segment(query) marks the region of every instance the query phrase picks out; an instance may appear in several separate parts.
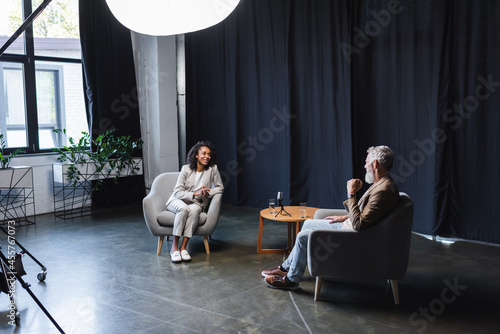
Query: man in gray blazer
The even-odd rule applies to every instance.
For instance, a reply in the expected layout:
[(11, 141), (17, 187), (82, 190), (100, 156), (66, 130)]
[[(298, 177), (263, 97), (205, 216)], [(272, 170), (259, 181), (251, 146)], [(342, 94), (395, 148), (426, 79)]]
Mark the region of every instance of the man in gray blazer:
[(392, 150), (387, 145), (368, 148), (365, 166), (366, 172), (365, 181), (372, 185), (358, 201), (355, 194), (362, 186), (362, 181), (358, 179), (352, 179), (347, 182), (347, 199), (343, 204), (349, 215), (344, 216), (330, 216), (323, 219), (310, 219), (305, 221), (302, 230), (297, 236), (295, 244), (288, 258), (279, 267), (262, 271), (266, 283), (273, 288), (294, 289), (298, 287), (304, 273), (307, 262), (307, 247), (309, 236), (312, 230), (325, 229), (331, 229), (338, 230), (343, 229), (359, 231), (377, 222), (399, 202), (399, 190), (390, 176), (390, 170), (393, 166), (394, 158)]

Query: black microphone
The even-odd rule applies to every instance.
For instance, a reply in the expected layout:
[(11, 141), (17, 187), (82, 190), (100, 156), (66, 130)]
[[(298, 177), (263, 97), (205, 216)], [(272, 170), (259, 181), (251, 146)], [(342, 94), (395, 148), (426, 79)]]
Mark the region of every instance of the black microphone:
[(291, 216), (284, 208), (283, 203), (282, 205), (283, 196), (283, 192), (279, 191), (277, 194), (278, 205), (282, 208), (281, 209), (275, 216), (276, 217), (280, 214), (285, 214), (291, 217)]

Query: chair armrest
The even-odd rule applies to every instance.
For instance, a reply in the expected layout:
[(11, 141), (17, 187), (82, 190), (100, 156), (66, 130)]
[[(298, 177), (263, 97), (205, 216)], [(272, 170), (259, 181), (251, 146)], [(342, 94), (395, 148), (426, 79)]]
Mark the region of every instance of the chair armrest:
[(161, 235), (160, 230), (160, 226), (157, 220), (158, 215), (162, 212), (166, 210), (166, 201), (162, 195), (156, 188), (152, 188), (150, 192), (143, 200), (143, 212), (146, 224), (152, 235), (156, 236)]
[(347, 215), (347, 211), (342, 209), (318, 209), (315, 214), (314, 217), (314, 219), (322, 219), (328, 216), (343, 216)]
[(218, 222), (219, 218), (220, 210), (222, 202), (222, 194), (217, 194), (212, 197), (208, 208), (207, 215), (207, 219), (205, 223), (197, 229), (196, 233), (211, 234), (214, 230)]
[(393, 247), (390, 241), (382, 237), (375, 227), (358, 232), (350, 230), (316, 230), (311, 232), (308, 243), (308, 268), (312, 276), (337, 277), (382, 278), (398, 279), (404, 277), (406, 271), (407, 261), (401, 261), (404, 251), (400, 251), (401, 247)]
[(350, 230), (316, 230), (311, 232), (308, 243), (308, 264), (309, 270), (312, 276), (332, 276), (341, 277), (345, 276), (354, 277), (362, 277), (366, 271), (366, 266), (370, 265), (369, 261), (374, 259), (372, 257), (375, 240), (371, 239), (367, 233), (361, 233)]

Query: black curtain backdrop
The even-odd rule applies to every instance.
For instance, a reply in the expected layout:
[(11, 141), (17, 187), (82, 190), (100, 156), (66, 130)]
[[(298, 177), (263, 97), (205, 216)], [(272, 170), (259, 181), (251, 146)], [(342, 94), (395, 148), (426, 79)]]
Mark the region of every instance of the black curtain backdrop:
[[(116, 129), (115, 136), (130, 135), (132, 139), (141, 138), (137, 90), (130, 30), (119, 23), (110, 11), (105, 0), (80, 0), (79, 4), (80, 26), (80, 35), (82, 50), (82, 62), (86, 105), (90, 132), (94, 139), (108, 130)], [(105, 180), (99, 191), (92, 191), (92, 204), (94, 209), (136, 202), (140, 202), (145, 195), (145, 185), (142, 175), (124, 178), (119, 178), (116, 183), (112, 180)]]
[(494, 190), (499, 184), (500, 159), (498, 154), (500, 142), (498, 109), (500, 97), (500, 4), (496, 1), (431, 1), (292, 0), (242, 0), (234, 12), (221, 24), (205, 30), (186, 35), (187, 147), (202, 139), (211, 140), (219, 152), (219, 164), (226, 186), (224, 200), (233, 204), (262, 207), (281, 190), (285, 194), (285, 204), (295, 205), (304, 200), (309, 206), (341, 208), (346, 192), (346, 181), (353, 177), (364, 179), (364, 162), (368, 146), (384, 144), (393, 148), (397, 159), (392, 174), (401, 191), (407, 192), (415, 203), (414, 231), (423, 233), (500, 243), (498, 196)]
[(134, 138), (140, 138), (139, 112), (136, 81), (130, 30), (119, 23), (110, 11), (105, 0), (81, 0), (79, 4), (80, 26), (80, 36), (82, 48), (82, 62), (84, 78), (85, 97), (90, 129), (94, 138), (110, 129), (116, 129), (116, 135), (130, 135)]

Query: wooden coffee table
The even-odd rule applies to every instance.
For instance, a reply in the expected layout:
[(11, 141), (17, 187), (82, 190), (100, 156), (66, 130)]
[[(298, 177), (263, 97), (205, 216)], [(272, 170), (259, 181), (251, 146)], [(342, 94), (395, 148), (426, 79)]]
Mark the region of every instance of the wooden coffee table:
[[(276, 207), (276, 212), (273, 214), (269, 214), (269, 208), (261, 210), (260, 215), (259, 229), (257, 249), (257, 253), (261, 254), (266, 253), (272, 253), (281, 254), (290, 252), (294, 245), (296, 236), (300, 231), (300, 223), (308, 219), (312, 219), (318, 208), (312, 207), (306, 207), (306, 218), (300, 218), (300, 206), (284, 206), (284, 210), (290, 214), (291, 216), (281, 213), (277, 217), (276, 215), (281, 209), (280, 207)], [(288, 226), (288, 243), (286, 249), (262, 249), (262, 240), (264, 220), (265, 219), (277, 222), (286, 222)]]

